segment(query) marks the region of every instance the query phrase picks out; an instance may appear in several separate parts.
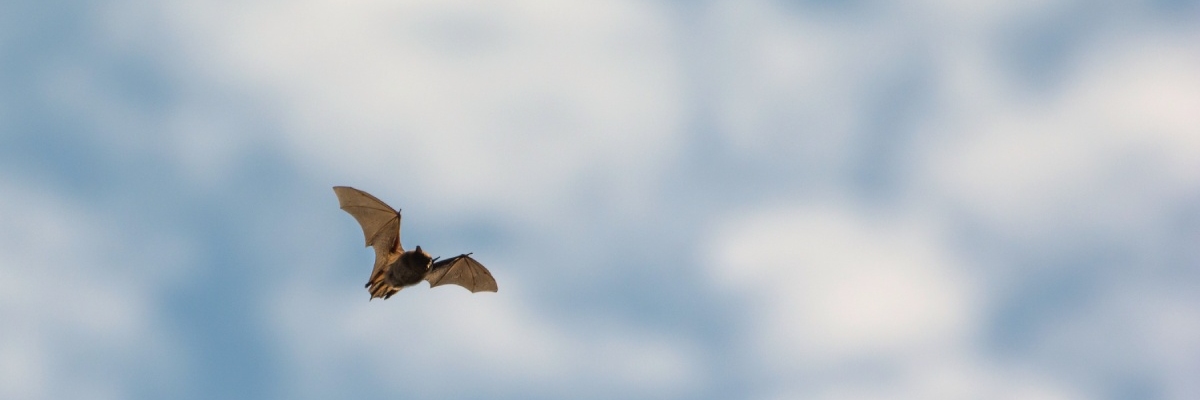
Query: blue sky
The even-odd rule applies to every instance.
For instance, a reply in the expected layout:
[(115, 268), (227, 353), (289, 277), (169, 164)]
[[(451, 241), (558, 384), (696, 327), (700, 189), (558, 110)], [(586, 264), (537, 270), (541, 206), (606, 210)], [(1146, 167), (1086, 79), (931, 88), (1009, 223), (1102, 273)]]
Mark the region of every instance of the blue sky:
[[(791, 399), (1200, 399), (1200, 160), (1200, 3), (1193, 1), (1090, 2), (1050, 0), (960, 2), (674, 1), (176, 1), (116, 0), (86, 3), (14, 1), (0, 5), (0, 323), (0, 399), (630, 398)], [(352, 218), (337, 208), (332, 185), (363, 188), (404, 211), (403, 241), (442, 256), (472, 251), (496, 276), (501, 291), (474, 295), (457, 288), (408, 288), (387, 301), (370, 301), (363, 286), (373, 258)]]

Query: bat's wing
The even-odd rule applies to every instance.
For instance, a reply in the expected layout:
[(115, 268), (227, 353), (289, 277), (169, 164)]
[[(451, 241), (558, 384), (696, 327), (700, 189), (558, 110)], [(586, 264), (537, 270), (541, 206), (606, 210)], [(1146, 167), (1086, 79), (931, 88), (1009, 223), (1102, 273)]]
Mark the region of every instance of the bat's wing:
[(379, 199), (365, 192), (349, 187), (339, 186), (333, 188), (339, 200), (340, 207), (355, 218), (360, 224), (365, 236), (367, 246), (377, 247), (382, 245), (389, 250), (396, 250), (403, 251), (399, 245), (400, 223), (401, 217), (399, 212), (395, 210)]
[(429, 281), (431, 288), (447, 284), (457, 284), (473, 292), (487, 291), (497, 292), (498, 288), (496, 282), (488, 270), (468, 254), (464, 254), (434, 263), (424, 279)]
[(355, 218), (362, 228), (367, 246), (374, 247), (376, 255), (375, 264), (367, 285), (369, 286), (380, 277), (393, 254), (404, 251), (399, 239), (401, 217), (399, 212), (395, 210), (379, 199), (363, 191), (349, 187), (338, 186), (333, 188), (339, 200), (340, 207)]

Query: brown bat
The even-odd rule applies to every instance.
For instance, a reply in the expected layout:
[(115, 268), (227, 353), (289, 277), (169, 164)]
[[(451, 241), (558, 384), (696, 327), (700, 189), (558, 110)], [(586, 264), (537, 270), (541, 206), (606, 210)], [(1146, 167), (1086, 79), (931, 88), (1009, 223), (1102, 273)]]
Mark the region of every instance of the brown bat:
[(366, 245), (374, 248), (376, 257), (372, 272), (366, 286), (372, 298), (389, 298), (404, 287), (414, 285), (423, 280), (429, 281), (431, 288), (447, 284), (457, 284), (473, 292), (486, 291), (497, 292), (498, 286), (489, 271), (467, 253), (439, 261), (423, 251), (419, 245), (412, 251), (404, 251), (399, 238), (401, 213), (368, 193), (350, 187), (338, 186), (333, 187), (341, 208), (354, 217), (361, 226), (366, 239)]

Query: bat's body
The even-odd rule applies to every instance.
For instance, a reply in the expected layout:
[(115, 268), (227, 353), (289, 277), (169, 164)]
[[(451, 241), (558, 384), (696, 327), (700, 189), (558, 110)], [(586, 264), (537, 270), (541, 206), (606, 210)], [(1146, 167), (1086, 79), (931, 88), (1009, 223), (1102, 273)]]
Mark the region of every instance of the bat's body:
[(432, 287), (448, 284), (457, 284), (473, 292), (498, 290), (495, 280), (487, 269), (470, 257), (470, 253), (457, 256), (437, 262), (418, 245), (415, 250), (405, 251), (399, 241), (401, 214), (370, 194), (353, 188), (340, 186), (333, 188), (339, 200), (341, 208), (350, 214), (361, 224), (366, 240), (366, 245), (375, 248), (376, 258), (373, 270), (366, 286), (373, 299), (379, 297), (387, 299), (404, 287), (414, 285), (424, 280), (429, 281)]
[(388, 272), (388, 283), (394, 286), (402, 287), (414, 285), (422, 281), (430, 270), (432, 265), (432, 260), (429, 255), (422, 251), (418, 245), (416, 250), (403, 253), (397, 258), (397, 262), (392, 264)]

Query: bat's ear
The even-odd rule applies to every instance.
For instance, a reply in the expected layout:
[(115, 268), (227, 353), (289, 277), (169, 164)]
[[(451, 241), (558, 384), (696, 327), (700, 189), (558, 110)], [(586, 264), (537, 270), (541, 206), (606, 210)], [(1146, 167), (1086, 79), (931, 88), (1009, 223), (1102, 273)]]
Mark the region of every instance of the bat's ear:
[(422, 251), (420, 246), (419, 245), (417, 246), (416, 247), (414, 251), (418, 253), (421, 253)]

